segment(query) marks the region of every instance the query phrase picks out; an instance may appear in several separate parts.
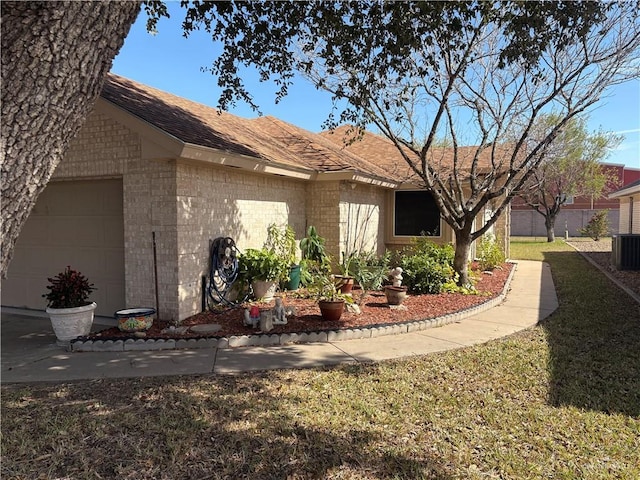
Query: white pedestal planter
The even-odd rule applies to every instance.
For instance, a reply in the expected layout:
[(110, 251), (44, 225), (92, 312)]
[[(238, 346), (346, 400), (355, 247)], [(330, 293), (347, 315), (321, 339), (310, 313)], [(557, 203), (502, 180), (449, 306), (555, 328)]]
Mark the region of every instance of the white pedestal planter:
[(254, 280), (252, 283), (253, 292), (253, 296), (258, 300), (265, 301), (265, 302), (270, 301), (274, 298), (276, 291), (278, 285), (276, 281), (270, 281)]
[(84, 336), (89, 334), (92, 326), (94, 315), (94, 311), (98, 305), (94, 302), (85, 306), (78, 307), (57, 309), (48, 307), (45, 311), (49, 314), (54, 332), (57, 338), (57, 344), (60, 346), (68, 346), (70, 341), (80, 336)]

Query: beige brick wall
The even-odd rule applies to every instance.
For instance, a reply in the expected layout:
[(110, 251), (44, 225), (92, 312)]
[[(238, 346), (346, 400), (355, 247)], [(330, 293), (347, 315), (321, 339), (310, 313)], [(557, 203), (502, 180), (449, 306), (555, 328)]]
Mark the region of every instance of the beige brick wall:
[(369, 185), (358, 184), (349, 182), (343, 182), (340, 187), (340, 240), (339, 247), (341, 252), (349, 253), (355, 251), (373, 251), (379, 254), (384, 253), (385, 247), (384, 237), (385, 223), (385, 206), (387, 190)]
[(255, 175), (251, 173), (217, 167), (178, 164), (176, 189), (177, 225), (177, 255), (179, 311), (177, 316), (181, 320), (201, 310), (201, 277), (208, 274), (209, 250), (209, 241), (221, 236), (233, 238), (240, 250), (261, 247), (266, 239), (267, 227), (272, 223), (293, 226), (298, 239), (303, 236), (305, 228), (306, 187), (304, 183), (282, 177)]
[(123, 181), (123, 192), (125, 293), (126, 307), (147, 306), (155, 307), (155, 292), (152, 232), (156, 231), (158, 259), (159, 311), (161, 318), (171, 320), (178, 319), (177, 279), (177, 218), (175, 168), (174, 162), (141, 160), (141, 139), (139, 135), (104, 114), (97, 108), (90, 116), (78, 135), (72, 140), (67, 154), (54, 173), (54, 179), (72, 180), (121, 177)]
[(63, 179), (111, 177), (123, 175), (128, 162), (140, 157), (141, 148), (139, 136), (127, 128), (101, 113), (94, 111), (89, 117), (79, 133), (72, 141), (65, 157), (54, 172), (53, 179)]
[(307, 225), (312, 225), (316, 227), (318, 234), (327, 240), (325, 244), (327, 253), (332, 257), (334, 263), (339, 260), (340, 250), (340, 205), (341, 181), (319, 181), (309, 183), (307, 187), (307, 194), (308, 198), (306, 211)]
[[(489, 231), (493, 235), (508, 259), (510, 252), (510, 242), (509, 237), (510, 225), (510, 218), (511, 210), (509, 205), (492, 226)], [(484, 218), (479, 218), (480, 222), (476, 222), (478, 226), (477, 225), (476, 229), (484, 225), (486, 220), (488, 220), (495, 210), (496, 206), (490, 202), (484, 209), (485, 214)], [(477, 246), (477, 240), (472, 247), (474, 257)]]
[(158, 161), (138, 160), (129, 163), (123, 181), (124, 201), (126, 298), (128, 307), (141, 306), (155, 307), (155, 285), (153, 235), (155, 231), (158, 292), (158, 315), (162, 320), (179, 321), (179, 312), (177, 294), (178, 269), (176, 264), (177, 252), (177, 208), (175, 200), (176, 185), (175, 176), (175, 161)]

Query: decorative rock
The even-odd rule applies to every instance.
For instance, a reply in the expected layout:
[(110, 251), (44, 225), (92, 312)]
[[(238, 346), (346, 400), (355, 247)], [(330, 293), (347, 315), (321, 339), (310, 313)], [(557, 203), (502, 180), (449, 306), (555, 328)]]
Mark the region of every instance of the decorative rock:
[(388, 305), (388, 308), (392, 310), (405, 311), (407, 311), (408, 310), (406, 306), (404, 305)]
[(166, 328), (161, 331), (162, 334), (169, 335), (173, 334), (177, 335), (181, 335), (185, 333), (189, 330), (190, 327), (186, 326), (179, 327), (171, 326), (167, 328)]
[(207, 334), (208, 333), (214, 333), (220, 331), (222, 327), (218, 324), (203, 324), (201, 325), (197, 325), (190, 327), (190, 330), (195, 333)]
[(355, 303), (348, 303), (347, 302), (346, 307), (347, 312), (352, 313), (356, 315), (360, 315), (361, 314), (361, 310), (359, 306)]
[(146, 338), (147, 336), (146, 332), (142, 331), (135, 331), (137, 332), (133, 332), (133, 335), (138, 338)]

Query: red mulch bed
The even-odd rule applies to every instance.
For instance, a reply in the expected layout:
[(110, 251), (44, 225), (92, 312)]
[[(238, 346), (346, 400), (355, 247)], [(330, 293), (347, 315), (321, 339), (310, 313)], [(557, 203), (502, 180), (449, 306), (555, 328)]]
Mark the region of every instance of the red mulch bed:
[[(317, 302), (313, 299), (297, 298), (295, 292), (287, 292), (282, 301), (286, 307), (295, 306), (295, 315), (289, 316), (287, 325), (276, 325), (270, 333), (308, 332), (352, 328), (399, 323), (415, 320), (424, 320), (463, 310), (483, 303), (499, 295), (502, 291), (513, 265), (506, 262), (502, 267), (490, 273), (482, 272), (473, 272), (477, 278), (476, 287), (479, 295), (466, 295), (458, 293), (452, 293), (421, 295), (408, 295), (403, 304), (407, 309), (390, 309), (383, 292), (374, 292), (367, 294), (364, 302), (360, 305), (361, 315), (345, 312), (339, 321), (331, 322), (322, 320)], [(203, 324), (217, 324), (221, 326), (220, 330), (208, 336), (219, 337), (254, 334), (259, 331), (243, 325), (243, 308), (225, 308), (217, 312), (211, 311), (197, 314), (182, 321), (181, 326), (191, 326)], [(152, 326), (146, 333), (146, 338), (156, 339), (165, 338), (200, 338), (206, 335), (188, 331), (184, 333), (161, 333), (171, 325), (165, 321), (155, 320)], [(116, 326), (91, 335), (95, 339), (118, 339), (133, 338), (133, 334), (120, 331)], [(354, 297), (358, 302), (361, 294), (357, 289), (353, 291)], [(273, 302), (260, 304), (260, 307), (273, 306)]]

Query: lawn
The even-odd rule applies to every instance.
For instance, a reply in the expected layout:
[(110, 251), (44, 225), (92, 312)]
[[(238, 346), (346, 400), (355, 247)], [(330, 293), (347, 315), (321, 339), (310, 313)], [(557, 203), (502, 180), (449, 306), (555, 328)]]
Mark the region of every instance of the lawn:
[(636, 304), (564, 243), (513, 242), (511, 256), (550, 262), (561, 307), (543, 324), (510, 337), (482, 345), (407, 360), (298, 371), (278, 371), (229, 377), (211, 376), (109, 380), (53, 385), (6, 386), (2, 388), (2, 478), (118, 478), (122, 479), (287, 478), (401, 478), (476, 479), (497, 478), (640, 479), (640, 313)]

